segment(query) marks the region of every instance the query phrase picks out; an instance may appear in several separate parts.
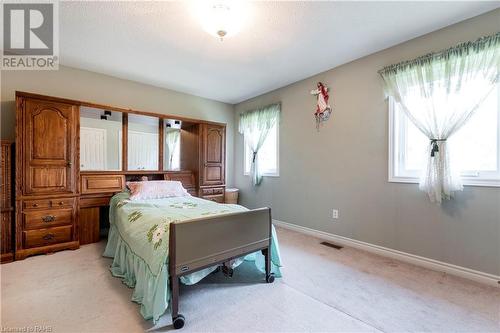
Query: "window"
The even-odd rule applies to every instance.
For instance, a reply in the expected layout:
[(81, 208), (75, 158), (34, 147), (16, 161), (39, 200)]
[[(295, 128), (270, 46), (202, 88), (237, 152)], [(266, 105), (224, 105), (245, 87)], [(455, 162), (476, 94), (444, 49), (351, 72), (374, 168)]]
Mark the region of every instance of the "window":
[[(455, 164), (461, 172), (462, 178), (465, 185), (491, 186), (500, 186), (500, 83), (495, 90), (484, 100), (468, 122), (457, 132), (451, 136), (448, 142), (448, 146), (452, 151), (451, 155)], [(418, 182), (421, 170), (426, 160), (426, 150), (430, 144), (429, 139), (417, 129), (400, 108), (391, 98), (389, 104), (389, 126), (390, 130), (389, 149), (389, 182)]]
[[(270, 131), (259, 152), (259, 164), (264, 176), (279, 176), (279, 130), (278, 121)], [(244, 174), (249, 175), (250, 173), (252, 157), (252, 153), (248, 146), (246, 142), (244, 144), (244, 156), (245, 154), (244, 163)]]
[(174, 152), (172, 157), (171, 168), (173, 170), (180, 170), (180, 140), (177, 140), (176, 144), (175, 145)]
[[(181, 152), (180, 128), (173, 128), (171, 123), (166, 121), (164, 124), (164, 159), (163, 164), (164, 170), (180, 170), (180, 156)], [(174, 125), (175, 126), (181, 126), (179, 125)]]

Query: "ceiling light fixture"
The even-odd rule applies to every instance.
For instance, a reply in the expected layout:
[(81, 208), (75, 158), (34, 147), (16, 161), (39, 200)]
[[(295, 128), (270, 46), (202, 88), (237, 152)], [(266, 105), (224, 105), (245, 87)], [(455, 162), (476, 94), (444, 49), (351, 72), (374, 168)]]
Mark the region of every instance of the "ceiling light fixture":
[(198, 2), (197, 5), (198, 19), (201, 21), (203, 29), (210, 34), (218, 38), (222, 41), (227, 38), (233, 36), (240, 31), (248, 15), (248, 11), (246, 8), (245, 1), (223, 1), (221, 0), (217, 2)]
[(222, 4), (217, 4), (212, 7), (213, 23), (213, 30), (217, 35), (222, 42), (224, 37), (228, 34), (231, 16), (231, 10), (229, 6)]

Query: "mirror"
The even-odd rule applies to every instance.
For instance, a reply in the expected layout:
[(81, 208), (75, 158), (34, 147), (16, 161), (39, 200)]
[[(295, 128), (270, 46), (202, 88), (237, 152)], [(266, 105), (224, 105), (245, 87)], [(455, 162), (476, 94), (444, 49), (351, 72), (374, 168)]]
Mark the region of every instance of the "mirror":
[(173, 171), (180, 170), (180, 160), (181, 130), (181, 121), (177, 120), (164, 119), (164, 158), (163, 162), (164, 170)]
[(127, 147), (128, 170), (159, 170), (159, 118), (155, 117), (132, 114), (128, 113), (128, 136)]
[(122, 113), (119, 112), (87, 107), (80, 107), (80, 171), (120, 171), (122, 168), (121, 164), (122, 158)]

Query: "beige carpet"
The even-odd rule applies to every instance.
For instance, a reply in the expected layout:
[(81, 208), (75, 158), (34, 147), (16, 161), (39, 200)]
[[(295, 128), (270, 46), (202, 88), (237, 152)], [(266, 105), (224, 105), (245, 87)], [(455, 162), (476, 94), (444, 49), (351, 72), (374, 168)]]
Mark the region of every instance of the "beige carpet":
[[(301, 331), (318, 332), (500, 332), (500, 289), (481, 285), (470, 281), (435, 272), (350, 248), (338, 250), (319, 245), (319, 240), (279, 228), (278, 233), (284, 265), (284, 277), (273, 284), (263, 284), (263, 275), (255, 271), (251, 265), (240, 266), (232, 279), (226, 279), (220, 274), (210, 276), (197, 285), (181, 289), (180, 311), (188, 320), (183, 332), (217, 331), (222, 332), (297, 332)], [(40, 326), (50, 326), (53, 332), (140, 332), (146, 330), (161, 332), (171, 330), (165, 317), (154, 327), (140, 316), (138, 305), (130, 301), (131, 291), (117, 279), (112, 277), (107, 268), (111, 260), (100, 257), (104, 247), (102, 243), (84, 246), (76, 251), (68, 251), (46, 256), (39, 256), (1, 266), (1, 325), (4, 329)]]

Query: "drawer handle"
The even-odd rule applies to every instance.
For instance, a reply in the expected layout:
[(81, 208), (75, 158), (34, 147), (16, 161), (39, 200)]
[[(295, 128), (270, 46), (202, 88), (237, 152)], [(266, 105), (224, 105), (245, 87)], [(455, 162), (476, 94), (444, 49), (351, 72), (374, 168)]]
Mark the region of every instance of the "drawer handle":
[(57, 204), (62, 205), (64, 205), (64, 203), (65, 202), (61, 201)]
[(43, 235), (43, 239), (49, 241), (47, 240), (52, 240), (54, 238), (54, 234), (48, 234), (44, 236)]
[(32, 204), (33, 207), (37, 207), (40, 206), (36, 203)]
[(48, 223), (48, 222), (52, 222), (54, 221), (56, 217), (52, 215), (46, 215), (48, 216), (44, 216), (42, 217), (42, 221)]

